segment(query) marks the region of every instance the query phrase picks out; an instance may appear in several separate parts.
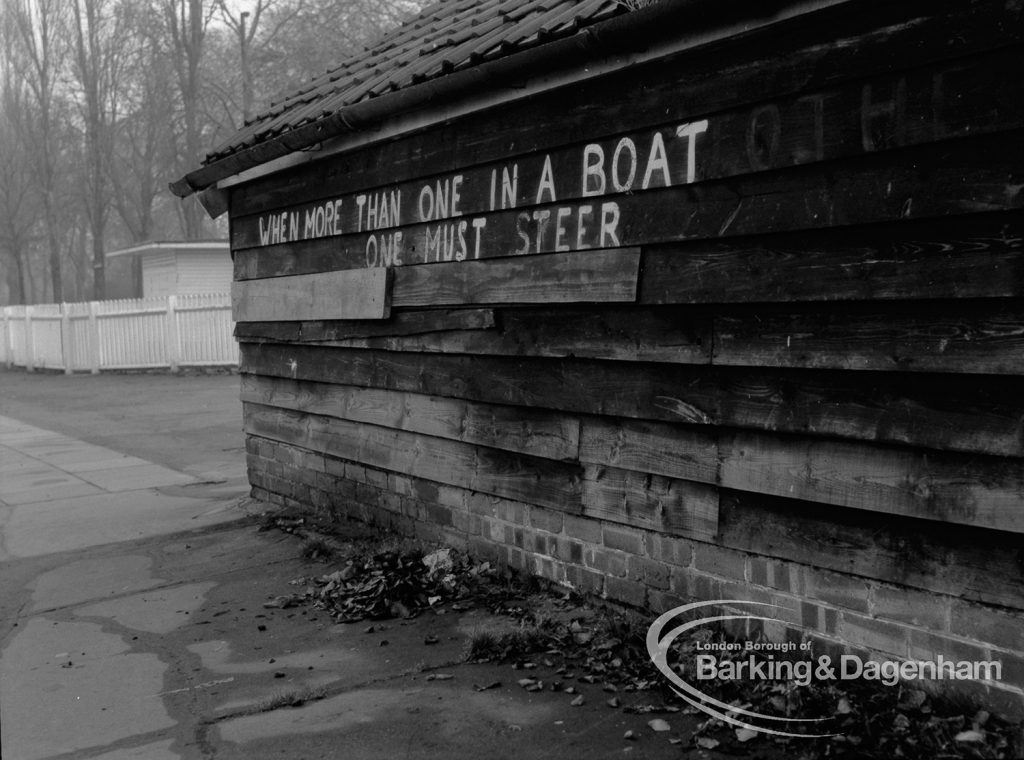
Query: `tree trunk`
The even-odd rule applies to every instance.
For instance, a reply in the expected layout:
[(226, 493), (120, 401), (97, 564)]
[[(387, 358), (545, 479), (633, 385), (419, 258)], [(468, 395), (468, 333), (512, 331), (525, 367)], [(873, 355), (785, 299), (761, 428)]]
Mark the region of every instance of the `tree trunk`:
[(11, 259), (14, 263), (14, 268), (6, 268), (6, 279), (10, 303), (16, 305), (26, 304), (26, 298), (24, 264), (24, 252), (16, 249), (8, 251)]

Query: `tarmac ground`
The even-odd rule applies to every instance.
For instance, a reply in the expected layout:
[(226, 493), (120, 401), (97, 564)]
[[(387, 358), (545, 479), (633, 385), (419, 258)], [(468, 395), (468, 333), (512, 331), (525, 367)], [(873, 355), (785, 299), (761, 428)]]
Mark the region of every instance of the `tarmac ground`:
[[(582, 705), (565, 693), (524, 691), (509, 665), (464, 663), (467, 640), (494, 622), (480, 609), (429, 615), (379, 626), (340, 625), (313, 608), (265, 608), (266, 601), (295, 591), (294, 580), (326, 572), (324, 566), (302, 558), (300, 540), (280, 531), (259, 532), (256, 515), (269, 507), (248, 498), (237, 375), (221, 374), (63, 375), (0, 370), (0, 755), (6, 760), (67, 759), (288, 758), (646, 758), (704, 756), (684, 749), (697, 720), (684, 714), (664, 715), (672, 730), (653, 732), (646, 716), (609, 708), (599, 686), (581, 685)], [(622, 696), (623, 706), (646, 699), (638, 693)]]

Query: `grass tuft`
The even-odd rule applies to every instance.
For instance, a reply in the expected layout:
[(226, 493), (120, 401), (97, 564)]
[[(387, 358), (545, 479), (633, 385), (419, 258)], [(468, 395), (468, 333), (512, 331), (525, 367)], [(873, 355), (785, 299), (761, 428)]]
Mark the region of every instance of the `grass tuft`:
[(329, 561), (335, 557), (336, 550), (333, 544), (325, 539), (318, 537), (309, 537), (302, 543), (301, 554), (305, 559), (324, 561)]
[(304, 687), (279, 693), (260, 701), (253, 709), (252, 713), (262, 713), (269, 712), (286, 707), (299, 707), (309, 702), (323, 699), (327, 693), (326, 687), (319, 686), (317, 687)]

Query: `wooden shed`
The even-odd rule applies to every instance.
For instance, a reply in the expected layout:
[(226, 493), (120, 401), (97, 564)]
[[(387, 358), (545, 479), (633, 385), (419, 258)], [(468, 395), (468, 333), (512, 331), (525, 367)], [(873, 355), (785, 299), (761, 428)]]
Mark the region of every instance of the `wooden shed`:
[(691, 600), (749, 600), (780, 605), (768, 635), (885, 657), (999, 661), (1001, 677), (969, 684), (1003, 710), (1024, 711), (1024, 213), (1024, 9), (1020, 0), (777, 0), (757, 3), (665, 0), (635, 11), (614, 0), (453, 0), (439, 4), (255, 119), (173, 187), (181, 196), (197, 191), (211, 213), (229, 210), (250, 478), (256, 496), (345, 515), (454, 545), (584, 592), (660, 611)]
[(170, 295), (229, 293), (233, 277), (230, 246), (228, 241), (161, 241), (142, 244), (106, 253), (106, 259), (130, 257), (138, 259), (137, 275), (138, 281), (136, 297), (164, 297)]

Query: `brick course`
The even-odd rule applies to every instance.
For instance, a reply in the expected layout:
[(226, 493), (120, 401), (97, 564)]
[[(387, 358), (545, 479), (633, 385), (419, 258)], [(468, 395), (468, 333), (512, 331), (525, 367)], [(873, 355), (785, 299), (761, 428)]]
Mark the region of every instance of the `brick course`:
[[(1024, 710), (1024, 620), (1021, 614), (926, 591), (908, 589), (795, 562), (751, 554), (704, 541), (671, 536), (504, 499), (368, 467), (252, 436), (246, 440), (247, 464), (253, 497), (290, 507), (306, 508), (380, 525), (404, 535), (463, 548), (479, 559), (530, 573), (596, 597), (660, 612), (697, 600), (732, 599), (778, 604), (777, 622), (740, 621), (733, 627), (739, 635), (765, 634), (778, 639), (812, 640), (817, 652), (852, 652), (918, 659), (998, 660), (1004, 663), (1004, 682), (976, 686), (988, 699)], [(756, 614), (756, 608), (745, 607), (737, 612)]]

